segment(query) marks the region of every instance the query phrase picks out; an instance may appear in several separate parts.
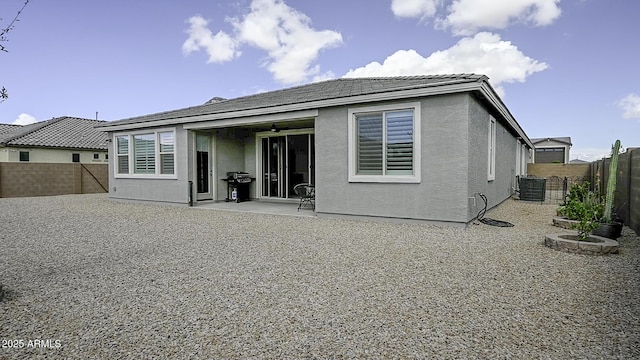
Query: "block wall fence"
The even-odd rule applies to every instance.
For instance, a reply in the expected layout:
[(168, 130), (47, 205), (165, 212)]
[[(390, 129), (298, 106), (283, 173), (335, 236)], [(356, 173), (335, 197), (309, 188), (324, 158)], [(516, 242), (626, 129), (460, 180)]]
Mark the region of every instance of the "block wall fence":
[(75, 194), (106, 193), (108, 188), (108, 164), (58, 163), (29, 163), (1, 162), (0, 167), (0, 197), (24, 197)]

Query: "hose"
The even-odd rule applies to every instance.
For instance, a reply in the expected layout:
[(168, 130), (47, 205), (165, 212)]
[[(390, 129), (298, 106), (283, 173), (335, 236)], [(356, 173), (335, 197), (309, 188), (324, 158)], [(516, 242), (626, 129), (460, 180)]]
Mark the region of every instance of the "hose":
[(505, 221), (492, 219), (488, 218), (484, 218), (485, 213), (486, 215), (488, 201), (485, 195), (481, 193), (477, 193), (473, 196), (478, 195), (482, 199), (484, 203), (484, 207), (479, 211), (476, 217), (477, 220), (487, 225), (501, 227), (513, 227), (514, 225), (510, 223)]

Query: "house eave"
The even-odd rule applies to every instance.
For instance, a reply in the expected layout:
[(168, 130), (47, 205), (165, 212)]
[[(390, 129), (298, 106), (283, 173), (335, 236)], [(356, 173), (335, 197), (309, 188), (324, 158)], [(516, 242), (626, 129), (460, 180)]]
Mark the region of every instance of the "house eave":
[(572, 143), (560, 139), (554, 138), (544, 138), (536, 141), (534, 143), (536, 146), (541, 145), (545, 145), (542, 143), (547, 142), (551, 142), (551, 141), (566, 145), (570, 147), (572, 146)]
[(257, 124), (290, 121), (314, 118), (318, 116), (318, 109), (312, 109), (308, 110), (304, 110), (257, 115), (246, 118), (243, 118), (241, 122), (236, 118), (226, 118), (211, 120), (207, 120), (195, 122), (191, 122), (183, 124), (183, 128), (188, 130), (207, 129), (230, 127), (241, 125), (252, 125)]
[(482, 85), (480, 87), (481, 94), (485, 97), (499, 114), (506, 120), (508, 124), (517, 134), (522, 140), (530, 149), (534, 149), (535, 147), (532, 142), (499, 97), (495, 91), (488, 82), (482, 82)]
[(32, 149), (55, 150), (80, 151), (105, 152), (109, 150), (107, 146), (99, 148), (93, 147), (74, 147), (64, 146), (44, 145), (22, 144), (0, 144), (0, 147), (8, 148), (23, 149)]
[(446, 83), (433, 86), (383, 92), (356, 96), (344, 97), (282, 105), (193, 116), (190, 116), (116, 125), (105, 124), (96, 128), (102, 131), (110, 132), (181, 125), (186, 129), (196, 129), (229, 127), (316, 117), (319, 109), (331, 107), (372, 103), (377, 102), (401, 100), (431, 96), (470, 92), (479, 92), (517, 135), (529, 148), (534, 149), (534, 145), (486, 79), (482, 77), (479, 81)]

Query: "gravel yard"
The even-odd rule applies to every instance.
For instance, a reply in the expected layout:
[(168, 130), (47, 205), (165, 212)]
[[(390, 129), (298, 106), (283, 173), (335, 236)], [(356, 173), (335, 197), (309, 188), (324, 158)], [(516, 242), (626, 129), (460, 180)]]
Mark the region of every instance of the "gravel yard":
[(0, 358), (246, 358), (406, 358), (567, 359), (640, 358), (640, 239), (626, 227), (618, 255), (595, 257), (558, 252), (544, 247), (544, 234), (564, 232), (550, 225), (557, 206), (508, 201), (486, 216), (515, 223), (513, 229), (474, 225), (466, 230), (417, 225), (267, 215), (109, 201), (103, 194), (0, 199), (0, 282), (5, 288), (5, 298), (0, 304)]

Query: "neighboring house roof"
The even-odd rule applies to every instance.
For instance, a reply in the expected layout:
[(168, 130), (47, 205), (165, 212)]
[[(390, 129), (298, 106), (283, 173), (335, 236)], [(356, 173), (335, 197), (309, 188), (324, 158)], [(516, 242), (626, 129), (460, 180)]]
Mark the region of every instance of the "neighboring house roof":
[(549, 141), (553, 141), (569, 145), (572, 145), (570, 137), (552, 137), (548, 138), (532, 138), (530, 139), (534, 145), (544, 142)]
[(574, 159), (569, 162), (570, 163), (588, 163), (588, 161), (580, 160), (582, 159)]
[(8, 124), (0, 123), (0, 142), (3, 137), (4, 134), (9, 133), (21, 128), (21, 126), (20, 125)]
[(10, 129), (4, 126), (0, 127), (0, 146), (16, 146), (79, 149), (107, 150), (107, 134), (95, 128), (98, 125), (100, 125), (106, 121), (69, 117), (65, 116), (24, 126), (11, 125)]
[(341, 78), (226, 100), (216, 97), (202, 105), (125, 119), (102, 124), (100, 128), (105, 131), (111, 131), (152, 126), (251, 116), (370, 102), (471, 91), (480, 91), (508, 122), (511, 127), (533, 147), (528, 138), (488, 82), (488, 76), (474, 74), (454, 74), (450, 75), (435, 75), (363, 78)]

